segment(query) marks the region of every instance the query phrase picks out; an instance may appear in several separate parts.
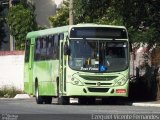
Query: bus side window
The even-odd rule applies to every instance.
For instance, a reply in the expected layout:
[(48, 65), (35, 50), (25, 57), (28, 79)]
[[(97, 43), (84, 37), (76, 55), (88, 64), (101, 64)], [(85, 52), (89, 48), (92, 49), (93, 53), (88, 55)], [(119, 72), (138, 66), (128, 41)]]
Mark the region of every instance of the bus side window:
[(59, 35), (55, 35), (54, 38), (54, 56), (53, 54), (54, 58), (54, 59), (58, 59), (59, 55)]
[(28, 63), (29, 62), (30, 50), (30, 40), (26, 40), (25, 55), (25, 63)]
[(48, 36), (47, 45), (47, 59), (53, 59), (53, 51), (54, 53), (53, 48), (53, 36)]
[(46, 37), (42, 37), (41, 43), (41, 47), (40, 51), (42, 52), (40, 52), (41, 60), (46, 60), (47, 52), (47, 38)]
[(59, 35), (59, 40), (63, 40), (64, 39), (64, 35), (65, 34), (61, 33)]
[(41, 39), (39, 38), (36, 39), (35, 54), (35, 61), (39, 61), (40, 59), (40, 54), (41, 50), (40, 52), (41, 46), (41, 41), (40, 43)]

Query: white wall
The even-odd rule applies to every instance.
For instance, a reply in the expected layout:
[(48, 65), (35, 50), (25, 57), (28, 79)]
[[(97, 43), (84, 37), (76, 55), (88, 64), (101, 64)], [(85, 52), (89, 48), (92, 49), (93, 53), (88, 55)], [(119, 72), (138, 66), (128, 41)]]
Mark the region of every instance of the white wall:
[(24, 81), (23, 77), (24, 69), (24, 55), (22, 54), (18, 55), (4, 55), (0, 56), (0, 88), (7, 87), (14, 87), (20, 90), (24, 90), (24, 85), (23, 81)]

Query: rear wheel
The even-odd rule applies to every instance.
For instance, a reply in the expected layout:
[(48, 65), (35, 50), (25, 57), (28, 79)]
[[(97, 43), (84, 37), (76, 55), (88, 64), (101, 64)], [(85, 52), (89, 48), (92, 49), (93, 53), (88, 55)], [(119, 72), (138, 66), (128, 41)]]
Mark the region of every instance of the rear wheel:
[(45, 99), (41, 96), (39, 96), (39, 91), (38, 82), (36, 82), (35, 87), (35, 92), (36, 100), (37, 104), (43, 104), (44, 100)]
[(51, 104), (52, 102), (52, 97), (50, 96), (46, 96), (42, 99), (44, 99), (45, 104)]

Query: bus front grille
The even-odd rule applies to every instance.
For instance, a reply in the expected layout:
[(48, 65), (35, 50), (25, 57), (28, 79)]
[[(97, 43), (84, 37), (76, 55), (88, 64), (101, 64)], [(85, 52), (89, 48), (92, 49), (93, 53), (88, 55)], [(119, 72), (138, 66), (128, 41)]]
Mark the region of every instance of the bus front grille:
[(91, 92), (108, 92), (109, 88), (88, 88), (88, 91)]
[[(105, 85), (103, 86), (107, 85), (105, 86), (112, 85), (112, 83), (111, 83), (102, 83), (99, 85)], [(85, 82), (86, 85), (97, 85), (97, 83), (87, 83)]]
[(114, 79), (119, 76), (90, 76), (80, 75), (80, 77), (86, 80), (95, 81), (109, 81)]

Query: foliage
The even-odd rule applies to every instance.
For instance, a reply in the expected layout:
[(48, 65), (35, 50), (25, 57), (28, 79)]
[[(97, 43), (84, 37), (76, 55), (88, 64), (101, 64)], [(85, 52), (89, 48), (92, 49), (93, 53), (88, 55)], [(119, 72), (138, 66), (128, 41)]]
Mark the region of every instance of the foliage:
[(100, 18), (102, 19), (99, 19), (97, 23), (99, 24), (114, 25), (123, 25), (123, 20), (122, 16), (121, 16), (118, 14), (117, 13), (115, 9), (116, 8), (110, 7), (106, 10), (106, 14), (105, 14)]
[(24, 93), (20, 90), (15, 89), (17, 88), (11, 87), (3, 87), (5, 88), (1, 88), (0, 91), (0, 98), (11, 98), (15, 97), (16, 94), (20, 94)]
[(105, 15), (107, 12), (107, 8), (109, 8), (110, 2), (111, 1), (107, 2), (105, 1), (107, 0), (86, 0), (88, 1), (84, 0), (74, 0), (74, 6), (73, 4), (74, 8), (73, 6), (74, 12), (75, 14), (74, 15), (76, 19), (75, 18), (75, 23), (79, 23), (83, 22), (88, 23), (95, 23), (105, 16)]
[(68, 25), (69, 21), (69, 1), (64, 1), (61, 9), (58, 10), (56, 15), (54, 16), (50, 16), (49, 19), (52, 24), (53, 27), (64, 26), (64, 25)]
[(23, 4), (17, 4), (19, 5), (12, 6), (9, 11), (8, 18), (7, 16), (7, 21), (10, 27), (10, 32), (14, 37), (16, 41), (15, 40), (16, 50), (22, 50), (24, 49), (25, 39), (28, 32), (32, 31), (37, 29), (37, 26), (34, 13), (33, 9), (32, 9), (29, 7)]
[(3, 9), (2, 3), (1, 5), (0, 3), (0, 45), (1, 47), (2, 37), (3, 33), (2, 35), (3, 29), (3, 17), (1, 13)]
[(160, 29), (160, 20), (159, 22), (160, 16), (160, 12), (159, 14), (160, 9), (159, 4), (160, 6), (160, 1), (158, 0), (140, 0), (142, 1), (136, 0), (124, 0), (118, 1), (114, 0), (114, 7), (119, 14), (123, 17), (124, 25), (129, 29), (129, 33), (133, 42), (137, 41), (140, 42), (147, 42), (152, 43), (157, 42), (159, 41), (160, 33), (159, 35)]
[[(160, 33), (160, 20), (159, 22), (160, 16), (160, 9), (159, 4), (160, 6), (160, 1), (158, 0), (140, 0), (142, 1), (136, 0), (119, 0), (121, 1), (113, 0), (101, 0), (103, 1), (95, 0), (94, 1), (88, 0), (89, 1), (81, 0), (75, 0), (75, 4), (74, 6), (76, 15), (80, 23), (81, 22), (93, 22), (103, 24), (107, 24), (122, 25), (126, 26), (129, 30), (129, 35), (132, 41), (135, 42), (135, 41), (142, 42), (156, 42), (159, 40), (160, 36), (159, 31)], [(82, 21), (81, 20), (81, 18), (85, 18)], [(104, 7), (99, 7), (99, 6), (103, 6)], [(83, 9), (82, 11), (80, 10)], [(85, 19), (88, 18), (90, 19)]]
[(153, 43), (158, 42), (156, 40), (157, 36), (157, 32), (156, 32), (155, 28), (149, 28), (145, 30), (138, 30), (130, 27), (129, 29), (128, 27), (129, 35), (129, 36), (133, 43), (134, 42), (139, 42), (146, 43), (150, 43), (155, 44)]
[[(114, 0), (74, 0), (73, 10), (74, 16), (74, 24), (83, 23), (96, 23), (101, 24), (118, 25), (122, 25), (126, 26), (129, 32), (129, 36), (131, 41), (134, 42), (145, 42), (152, 43), (159, 42), (160, 34), (160, 20), (159, 22), (160, 16), (160, 1), (158, 0), (118, 0), (120, 1)], [(68, 21), (68, 14), (67, 10), (69, 10), (68, 6), (67, 5), (65, 11), (63, 6), (59, 11), (58, 11), (56, 16), (52, 20), (53, 26), (57, 26), (66, 25)]]
[[(74, 6), (73, 10), (74, 16), (74, 22), (75, 24), (82, 23), (91, 23), (108, 24), (122, 24), (122, 18), (119, 17), (118, 19), (115, 19), (115, 17), (117, 18), (117, 14), (112, 14), (115, 13), (115, 9), (114, 9), (111, 7), (109, 7), (109, 3), (107, 2), (106, 4), (106, 0), (100, 0), (102, 1), (96, 0), (92, 1), (88, 1), (86, 5), (86, 0), (74, 0), (73, 6)], [(50, 22), (51, 22), (53, 27), (61, 26), (66, 25), (68, 25), (69, 21), (69, 0), (65, 1), (64, 0), (62, 7), (58, 10), (56, 15), (54, 16), (49, 17)], [(108, 16), (105, 15), (108, 14)], [(105, 9), (108, 8), (110, 9)]]
[(0, 49), (1, 47), (2, 42), (5, 42), (3, 40), (6, 35), (4, 31), (4, 23), (6, 22), (5, 19), (4, 10), (7, 6), (8, 8), (8, 4), (5, 4), (9, 1), (7, 0), (1, 0), (0, 3)]
[[(122, 17), (118, 15), (113, 7), (111, 7), (111, 2), (106, 2), (106, 0), (100, 0), (102, 1), (96, 0), (92, 1), (80, 0), (74, 0), (73, 6), (74, 22), (75, 24), (82, 23), (90, 23), (107, 24), (118, 25), (122, 25), (123, 23)], [(64, 0), (63, 6), (58, 10), (56, 15), (49, 18), (51, 22), (54, 27), (65, 25), (68, 25), (69, 15), (68, 17), (69, 11), (69, 0), (65, 1)]]
[(87, 2), (84, 0), (74, 0), (74, 10), (76, 19), (75, 21), (76, 25), (78, 23), (96, 23), (100, 24), (115, 25), (123, 25), (123, 19), (121, 15), (117, 12), (112, 1), (111, 0), (105, 1), (107, 0), (100, 0), (102, 1), (96, 0), (93, 1), (89, 0)]

